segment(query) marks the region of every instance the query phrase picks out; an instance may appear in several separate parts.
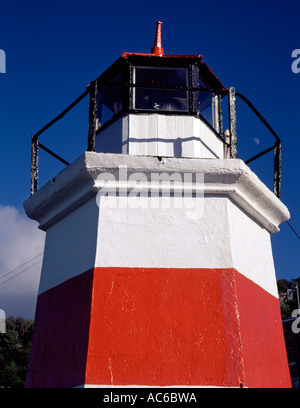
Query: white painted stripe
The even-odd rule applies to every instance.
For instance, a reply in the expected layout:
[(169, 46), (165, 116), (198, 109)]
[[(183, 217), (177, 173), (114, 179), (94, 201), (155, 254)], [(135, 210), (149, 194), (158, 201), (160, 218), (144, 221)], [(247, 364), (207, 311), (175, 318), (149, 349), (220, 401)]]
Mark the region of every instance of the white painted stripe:
[[(40, 293), (94, 267), (197, 268), (234, 268), (277, 298), (277, 291), (269, 233), (278, 230), (278, 224), (289, 217), (288, 210), (240, 160), (226, 160), (164, 159), (160, 162), (152, 157), (136, 157), (125, 155), (106, 155), (88, 152), (57, 176), (55, 183), (48, 184), (27, 201), (26, 208), (31, 217), (39, 220), (47, 230), (44, 260), (40, 288)], [(204, 174), (204, 183), (186, 184), (174, 182), (171, 187), (186, 192), (194, 191), (197, 195), (196, 201), (174, 197), (149, 197), (143, 192), (168, 192), (171, 184), (145, 181), (139, 182), (129, 177), (134, 171), (138, 171), (148, 180), (153, 171), (157, 173), (177, 171), (181, 176), (187, 173)], [(100, 196), (100, 209), (97, 205), (96, 194), (105, 186), (110, 192), (119, 187), (129, 190), (129, 197)], [(99, 175), (106, 171), (116, 178), (105, 184)], [(127, 180), (120, 179), (120, 164), (129, 171)], [(134, 195), (137, 188), (142, 195), (139, 206)], [(188, 208), (187, 203), (198, 204)]]
[[(100, 211), (97, 252), (95, 266), (100, 267), (122, 267), (177, 268), (232, 268), (228, 223), (226, 212), (226, 199), (208, 198), (204, 200), (199, 199), (199, 206), (196, 210), (196, 219), (188, 218), (193, 215), (192, 209), (182, 208), (176, 208), (176, 200), (171, 202), (171, 208), (167, 205), (163, 208), (164, 202), (160, 202), (160, 208), (146, 208), (147, 198), (143, 198), (144, 202), (143, 208), (134, 208), (134, 198), (129, 197), (125, 202), (127, 208), (113, 208), (113, 198), (103, 197), (100, 202)], [(121, 198), (118, 202), (118, 207), (122, 205)]]
[(272, 250), (270, 233), (256, 223), (235, 205), (228, 200), (228, 220), (232, 263), (233, 267), (240, 273), (277, 298), (278, 292)]
[(45, 251), (39, 294), (94, 267), (193, 268), (233, 268), (274, 296), (278, 295), (269, 233), (250, 218), (225, 197), (213, 197), (199, 198), (198, 219), (187, 217), (192, 214), (191, 208), (176, 208), (176, 198), (173, 199), (172, 208), (163, 207), (164, 202), (160, 201), (160, 208), (146, 208), (148, 198), (143, 198), (145, 208), (136, 208), (130, 202), (134, 197), (117, 198), (118, 202), (117, 208), (112, 208), (113, 197), (101, 197), (99, 208), (94, 197), (47, 230)]
[(62, 283), (67, 280), (91, 269), (95, 266), (95, 259), (97, 240), (97, 234), (99, 209), (94, 198), (93, 198), (72, 212), (67, 216), (52, 226), (47, 230), (43, 262), (39, 288), (39, 294)]
[(274, 296), (278, 296), (271, 244), (270, 235), (266, 230), (256, 223), (227, 198), (208, 197), (204, 198), (204, 207), (199, 207), (199, 219), (188, 219), (186, 208), (174, 208), (174, 201), (171, 208), (146, 208), (146, 203), (142, 209), (134, 208), (127, 196), (123, 205), (119, 199), (117, 207), (123, 206), (128, 208), (114, 208), (111, 197), (102, 197), (100, 204), (101, 217), (99, 219), (98, 240), (95, 267), (177, 268), (233, 268)]

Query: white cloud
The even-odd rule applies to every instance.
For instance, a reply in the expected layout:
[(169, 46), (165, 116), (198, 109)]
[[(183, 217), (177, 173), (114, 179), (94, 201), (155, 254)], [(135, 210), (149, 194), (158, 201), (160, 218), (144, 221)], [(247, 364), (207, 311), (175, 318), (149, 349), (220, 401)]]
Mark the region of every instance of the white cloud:
[(37, 223), (27, 218), (25, 214), (12, 206), (4, 206), (0, 205), (0, 308), (4, 310), (7, 316), (20, 316), (29, 319), (33, 319), (34, 317), (42, 260), (42, 256), (44, 245), (45, 233), (38, 229)]

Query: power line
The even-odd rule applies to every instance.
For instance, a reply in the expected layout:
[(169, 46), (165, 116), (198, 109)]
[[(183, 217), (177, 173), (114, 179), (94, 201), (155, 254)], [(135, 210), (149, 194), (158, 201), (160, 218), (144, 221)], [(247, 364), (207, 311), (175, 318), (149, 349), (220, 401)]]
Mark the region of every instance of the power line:
[(44, 253), (40, 253), (40, 254), (34, 257), (20, 265), (16, 268), (5, 274), (1, 276), (0, 275), (0, 279), (1, 279), (9, 275), (19, 269), (23, 266), (27, 264), (37, 258), (43, 254)]
[(300, 236), (299, 235), (291, 225), (288, 221), (286, 221), (289, 226), (293, 232), (294, 232), (298, 239), (300, 239)]
[(20, 272), (4, 281), (5, 282), (1, 282), (0, 285), (1, 286), (7, 282), (15, 278), (23, 273), (28, 270), (35, 266), (41, 262), (41, 260), (38, 261), (32, 265)]

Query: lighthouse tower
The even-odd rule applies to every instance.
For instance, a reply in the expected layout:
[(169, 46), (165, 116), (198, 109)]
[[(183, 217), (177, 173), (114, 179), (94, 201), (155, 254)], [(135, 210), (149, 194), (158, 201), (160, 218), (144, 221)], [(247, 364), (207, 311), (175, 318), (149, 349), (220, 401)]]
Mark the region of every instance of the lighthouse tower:
[(291, 387), (280, 312), (270, 236), (278, 231), (279, 224), (289, 218), (289, 212), (283, 204), (236, 155), (235, 120), (231, 117), (228, 136), (222, 132), (222, 96), (229, 95), (231, 114), (234, 100), (234, 88), (227, 90), (199, 55), (165, 55), (161, 43), (161, 22), (158, 22), (154, 46), (149, 54), (125, 53), (87, 88), (90, 93), (90, 127), (87, 151), (31, 196), (24, 204), (27, 215), (39, 222), (39, 227), (47, 233), (37, 304), (32, 347), (26, 385), (30, 387), (170, 386), (231, 387)]

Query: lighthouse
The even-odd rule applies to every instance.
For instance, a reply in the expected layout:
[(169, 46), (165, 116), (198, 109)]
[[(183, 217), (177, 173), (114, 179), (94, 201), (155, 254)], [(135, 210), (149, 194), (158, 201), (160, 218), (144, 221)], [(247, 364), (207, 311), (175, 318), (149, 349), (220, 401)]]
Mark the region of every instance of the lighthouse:
[[(23, 204), (28, 217), (38, 221), (39, 227), (47, 233), (37, 302), (32, 347), (26, 383), (27, 387), (246, 387), (291, 387), (280, 312), (270, 236), (279, 231), (279, 225), (290, 217), (288, 210), (237, 155), (234, 88), (227, 89), (199, 55), (165, 55), (161, 40), (161, 22), (157, 22), (154, 46), (149, 54), (125, 53), (88, 87), (86, 93), (90, 95), (88, 150), (37, 191), (37, 147), (44, 148), (37, 138), (33, 138), (33, 195)], [(223, 129), (222, 100), (225, 94), (229, 99), (229, 130)]]

